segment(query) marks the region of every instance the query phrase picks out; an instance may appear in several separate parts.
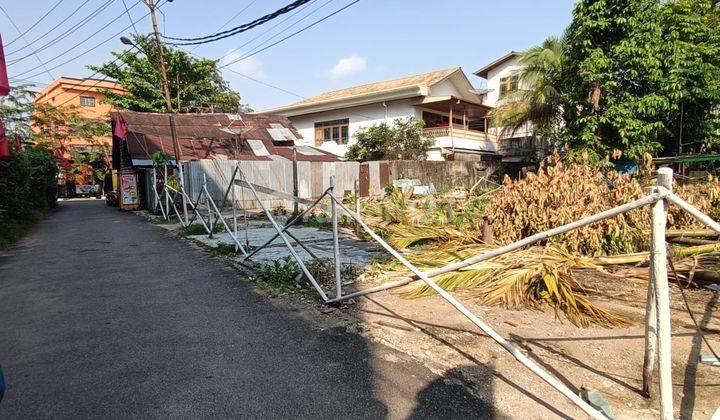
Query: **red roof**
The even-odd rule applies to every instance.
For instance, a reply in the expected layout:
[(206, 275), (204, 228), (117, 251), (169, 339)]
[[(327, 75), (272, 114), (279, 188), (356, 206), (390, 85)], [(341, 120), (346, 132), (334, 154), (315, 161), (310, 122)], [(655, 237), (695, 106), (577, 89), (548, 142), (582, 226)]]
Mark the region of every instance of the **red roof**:
[[(299, 133), (286, 117), (274, 115), (188, 114), (176, 114), (173, 118), (180, 151), (181, 160), (211, 159), (216, 155), (226, 155), (229, 159), (252, 160), (272, 160), (268, 154), (292, 159), (292, 147), (295, 139), (302, 139)], [(154, 152), (160, 151), (175, 158), (168, 114), (121, 111), (121, 114), (127, 126), (126, 145), (131, 158), (137, 160), (149, 160)], [(298, 153), (298, 161), (338, 161), (336, 156), (319, 150), (317, 153)], [(236, 156), (236, 146), (239, 150), (239, 156)]]

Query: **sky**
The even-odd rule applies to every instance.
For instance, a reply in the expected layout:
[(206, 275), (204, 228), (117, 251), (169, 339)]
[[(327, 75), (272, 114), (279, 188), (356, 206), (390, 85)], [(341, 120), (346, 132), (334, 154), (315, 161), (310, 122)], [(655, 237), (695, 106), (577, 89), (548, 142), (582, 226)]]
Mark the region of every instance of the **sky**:
[[(235, 73), (225, 70), (222, 75), (252, 108), (259, 110), (282, 105), (330, 90), (457, 66), (463, 68), (473, 84), (481, 88), (483, 80), (471, 74), (474, 71), (511, 50), (521, 51), (540, 43), (545, 37), (561, 34), (570, 22), (574, 0), (442, 0), (361, 0), (355, 4), (295, 36), (229, 66)], [(93, 75), (85, 66), (109, 61), (110, 51), (123, 49), (119, 36), (152, 32), (147, 7), (137, 0), (0, 0), (0, 26), (11, 83), (27, 78), (40, 88), (59, 76), (82, 78)], [(200, 37), (243, 24), (285, 6), (291, 0), (175, 0), (161, 5), (159, 17), (160, 29), (166, 36), (185, 37)], [(353, 0), (313, 0), (304, 6), (252, 30), (212, 43), (186, 48), (203, 57), (219, 59), (224, 63), (246, 56), (349, 4)], [(77, 23), (107, 3), (108, 5), (79, 28)], [(36, 22), (47, 13), (43, 21)]]

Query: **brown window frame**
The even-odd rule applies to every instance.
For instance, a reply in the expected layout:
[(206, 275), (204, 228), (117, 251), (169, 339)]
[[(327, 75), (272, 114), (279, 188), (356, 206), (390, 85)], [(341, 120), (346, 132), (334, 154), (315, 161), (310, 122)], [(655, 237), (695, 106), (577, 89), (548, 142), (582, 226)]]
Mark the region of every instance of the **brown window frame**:
[(515, 75), (511, 75), (504, 77), (500, 79), (500, 88), (499, 93), (501, 97), (507, 94), (519, 90), (519, 77), (516, 73)]
[[(86, 107), (95, 107), (96, 105), (96, 98), (91, 96), (80, 96), (80, 102), (81, 106)], [(88, 99), (92, 101), (92, 103), (91, 105), (87, 105), (84, 101), (84, 100)]]
[(322, 144), (322, 142), (329, 141), (335, 141), (339, 144), (348, 144), (349, 140), (349, 119), (341, 119), (317, 122), (314, 124), (316, 140), (316, 145)]

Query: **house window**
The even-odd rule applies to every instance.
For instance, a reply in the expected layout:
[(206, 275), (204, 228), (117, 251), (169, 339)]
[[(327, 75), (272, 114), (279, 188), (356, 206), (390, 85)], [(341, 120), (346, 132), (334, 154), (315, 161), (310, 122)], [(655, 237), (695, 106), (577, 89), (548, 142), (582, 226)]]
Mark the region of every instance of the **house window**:
[(500, 97), (506, 94), (517, 90), (518, 88), (519, 79), (518, 75), (514, 75), (506, 77), (500, 79)]
[(326, 141), (334, 141), (340, 144), (347, 144), (349, 140), (349, 119), (339, 119), (341, 120), (324, 121), (315, 123), (315, 135), (316, 145), (320, 145)]
[(80, 102), (82, 106), (89, 107), (94, 107), (95, 105), (95, 98), (93, 97), (80, 96)]

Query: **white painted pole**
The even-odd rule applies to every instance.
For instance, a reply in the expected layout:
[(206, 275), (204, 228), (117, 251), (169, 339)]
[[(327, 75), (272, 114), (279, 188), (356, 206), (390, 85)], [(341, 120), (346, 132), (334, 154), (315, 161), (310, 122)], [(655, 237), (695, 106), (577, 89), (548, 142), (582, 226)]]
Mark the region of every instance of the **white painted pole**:
[[(651, 250), (650, 266), (657, 307), (658, 366), (659, 373), (661, 416), (662, 420), (673, 420), (673, 415), (672, 364), (671, 353), (671, 326), (669, 292), (667, 265), (667, 252), (665, 235), (667, 220), (667, 201), (660, 200), (653, 205), (652, 211)], [(657, 178), (657, 185), (671, 191), (673, 174), (671, 168), (659, 168)]]
[(164, 166), (164, 187), (163, 189), (165, 193), (165, 205), (166, 209), (165, 214), (167, 215), (165, 220), (169, 220), (170, 213), (169, 200), (169, 194), (167, 190), (168, 180), (168, 176), (167, 163), (165, 163)]
[[(235, 186), (233, 181), (230, 182), (231, 188), (232, 211), (233, 223), (233, 229), (234, 235), (237, 239), (238, 234), (237, 227), (237, 220), (236, 199)], [(236, 242), (236, 247), (235, 251), (237, 252), (238, 250), (238, 246)], [(234, 178), (234, 173), (233, 176)]]
[(650, 273), (647, 292), (646, 310), (645, 317), (645, 342), (643, 368), (643, 382), (642, 393), (646, 398), (650, 398), (651, 394), (650, 390), (655, 363), (657, 355), (657, 305), (652, 270), (650, 267)]
[[(341, 298), (342, 294), (341, 263), (339, 248), (338, 219), (338, 215), (337, 206), (335, 200), (331, 200), (331, 211), (333, 235), (333, 248), (334, 252), (335, 274), (336, 292), (335, 299)], [(330, 194), (333, 195), (335, 191), (335, 176), (330, 176)]]
[(681, 198), (674, 194), (675, 193), (670, 192), (667, 197), (667, 200), (676, 205), (688, 213), (715, 232), (720, 233), (720, 224)]
[[(360, 219), (356, 218), (361, 227), (376, 241), (392, 255), (425, 283), (434, 290), (484, 332), (499, 344), (522, 364), (564, 395), (594, 419), (608, 419), (605, 415), (598, 411), (570, 389), (562, 382), (546, 371), (500, 335), (491, 327), (469, 310), (450, 294), (439, 286), (392, 247)], [(336, 202), (338, 206), (348, 214), (355, 217), (351, 211), (331, 193), (332, 200)]]

